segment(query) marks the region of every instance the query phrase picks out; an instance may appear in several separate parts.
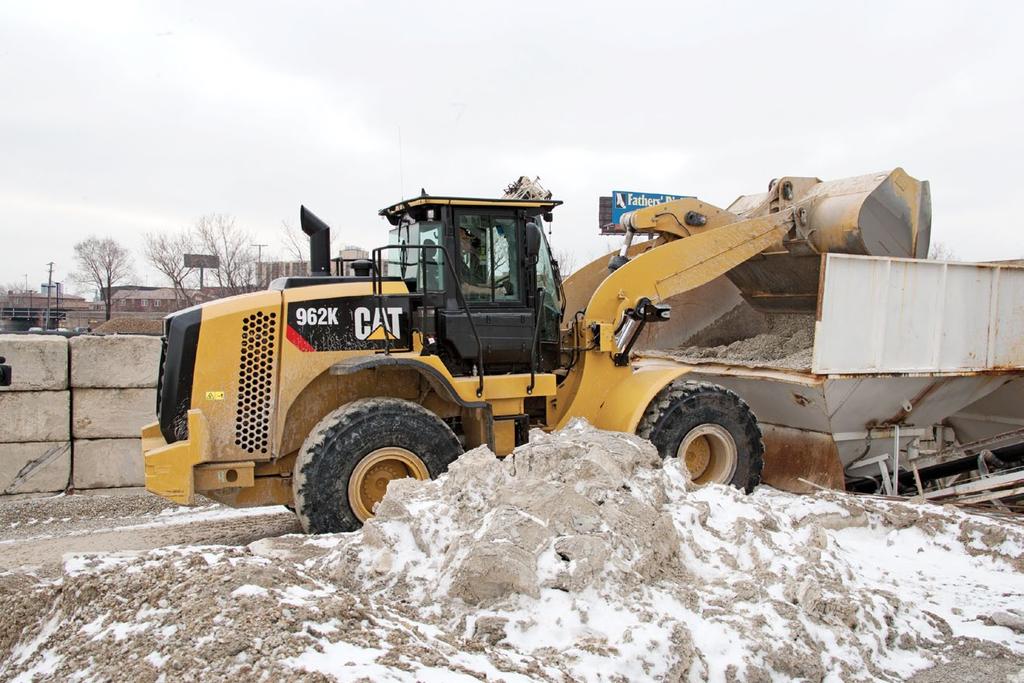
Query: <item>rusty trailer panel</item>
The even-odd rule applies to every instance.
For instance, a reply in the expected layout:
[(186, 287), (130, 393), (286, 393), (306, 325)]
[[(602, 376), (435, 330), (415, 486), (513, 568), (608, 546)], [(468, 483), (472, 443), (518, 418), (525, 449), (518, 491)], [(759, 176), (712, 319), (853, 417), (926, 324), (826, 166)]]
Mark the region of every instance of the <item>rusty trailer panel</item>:
[(762, 482), (779, 489), (800, 493), (812, 493), (818, 487), (843, 490), (845, 483), (844, 471), (835, 441), (829, 434), (795, 429), (762, 423), (761, 427), (765, 452)]

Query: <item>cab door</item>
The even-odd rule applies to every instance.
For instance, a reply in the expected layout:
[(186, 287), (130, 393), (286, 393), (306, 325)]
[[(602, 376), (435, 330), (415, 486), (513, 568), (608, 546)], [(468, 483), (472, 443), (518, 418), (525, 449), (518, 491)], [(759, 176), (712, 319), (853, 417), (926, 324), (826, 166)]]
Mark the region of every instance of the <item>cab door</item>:
[[(518, 211), (480, 207), (452, 208), (451, 222), (454, 266), (459, 282), (452, 285), (458, 288), (469, 309), (483, 348), (484, 371), (489, 374), (504, 372), (529, 372), (534, 332), (534, 310), (533, 303), (536, 275), (525, 268), (525, 253), (523, 235), (525, 215)], [(463, 309), (452, 297), (445, 309), (439, 313), (439, 341), (446, 344), (450, 353), (463, 362), (463, 370), (476, 365), (477, 349), (476, 340)]]

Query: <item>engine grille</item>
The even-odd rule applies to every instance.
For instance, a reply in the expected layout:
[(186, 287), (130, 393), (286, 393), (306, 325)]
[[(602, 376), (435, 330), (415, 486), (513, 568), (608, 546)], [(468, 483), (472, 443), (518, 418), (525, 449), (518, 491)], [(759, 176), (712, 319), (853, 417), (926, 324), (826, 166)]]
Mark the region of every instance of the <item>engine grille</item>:
[(276, 313), (259, 311), (244, 318), (242, 324), (235, 438), (235, 445), (249, 453), (266, 453), (268, 449), (270, 412), (272, 403), (274, 345), (276, 324)]

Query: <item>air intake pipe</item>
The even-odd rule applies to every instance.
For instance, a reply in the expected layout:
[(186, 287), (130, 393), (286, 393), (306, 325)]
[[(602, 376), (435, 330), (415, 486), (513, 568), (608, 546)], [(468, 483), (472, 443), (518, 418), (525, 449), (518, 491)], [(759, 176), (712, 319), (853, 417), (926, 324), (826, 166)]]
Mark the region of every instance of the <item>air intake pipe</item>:
[(330, 261), (330, 229), (328, 225), (304, 206), (300, 206), (300, 223), (302, 231), (309, 236), (310, 248), (310, 276), (331, 276)]

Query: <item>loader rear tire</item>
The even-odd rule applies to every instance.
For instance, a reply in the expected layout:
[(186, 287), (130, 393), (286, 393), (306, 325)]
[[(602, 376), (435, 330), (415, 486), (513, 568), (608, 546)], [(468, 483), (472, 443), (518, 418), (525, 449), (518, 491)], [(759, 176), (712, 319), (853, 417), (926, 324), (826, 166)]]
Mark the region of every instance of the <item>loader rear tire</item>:
[(464, 450), (448, 425), (435, 415), (418, 404), (406, 400), (387, 398), (370, 398), (353, 401), (328, 414), (308, 436), (296, 459), (293, 474), (293, 490), (296, 512), (303, 529), (312, 534), (354, 531), (372, 514), (373, 505), (382, 497), (389, 480), (410, 476), (420, 479), (437, 478)]
[(637, 428), (638, 435), (651, 441), (663, 458), (678, 456), (683, 460), (696, 484), (719, 483), (732, 485), (749, 493), (760, 483), (764, 451), (761, 432), (750, 407), (734, 393), (715, 384), (676, 380), (657, 394), (648, 407)]

